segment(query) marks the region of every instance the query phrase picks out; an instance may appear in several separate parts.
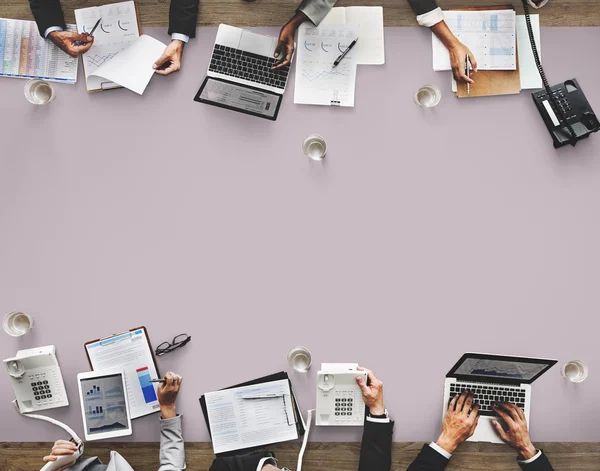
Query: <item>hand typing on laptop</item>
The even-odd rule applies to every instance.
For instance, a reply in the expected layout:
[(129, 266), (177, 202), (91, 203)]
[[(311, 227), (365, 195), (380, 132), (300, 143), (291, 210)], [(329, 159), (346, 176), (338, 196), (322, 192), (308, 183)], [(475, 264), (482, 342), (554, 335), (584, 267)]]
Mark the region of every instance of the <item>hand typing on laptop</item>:
[(526, 461), (536, 456), (538, 452), (533, 445), (530, 438), (526, 419), (522, 410), (514, 404), (506, 403), (498, 403), (493, 408), (496, 413), (504, 420), (505, 427), (502, 426), (499, 421), (495, 420), (492, 423), (498, 434), (506, 443), (519, 452), (521, 457)]
[(454, 396), (450, 403), (442, 424), (442, 431), (436, 443), (440, 447), (449, 453), (453, 453), (457, 446), (473, 435), (477, 426), (479, 419), (479, 404), (473, 401), (473, 392), (464, 392), (459, 395)]

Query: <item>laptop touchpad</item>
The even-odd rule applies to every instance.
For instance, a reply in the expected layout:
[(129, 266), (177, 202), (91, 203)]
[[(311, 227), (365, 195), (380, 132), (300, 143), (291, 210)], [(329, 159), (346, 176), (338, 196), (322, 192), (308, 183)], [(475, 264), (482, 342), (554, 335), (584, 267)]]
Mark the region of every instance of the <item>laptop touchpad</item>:
[(251, 32), (243, 29), (240, 40), (239, 49), (269, 57), (273, 57), (274, 51), (276, 46), (275, 42), (275, 38)]

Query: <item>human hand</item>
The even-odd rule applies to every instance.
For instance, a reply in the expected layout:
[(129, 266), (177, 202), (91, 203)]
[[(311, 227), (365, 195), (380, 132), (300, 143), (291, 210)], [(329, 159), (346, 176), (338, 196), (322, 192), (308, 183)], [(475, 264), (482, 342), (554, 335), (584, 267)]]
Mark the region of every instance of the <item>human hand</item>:
[(298, 12), (282, 28), (280, 32), (278, 44), (275, 50), (274, 55), (277, 59), (275, 66), (271, 68), (274, 70), (282, 68), (286, 66), (290, 66), (295, 48), (294, 45), (294, 40), (295, 32), (300, 25), (309, 18), (302, 12)]
[(161, 57), (153, 64), (153, 68), (157, 74), (165, 76), (180, 70), (182, 55), (185, 42), (178, 40), (172, 40), (165, 50)]
[[(43, 458), (43, 461), (47, 463), (56, 461), (60, 456), (69, 455), (73, 455), (77, 451), (78, 447), (76, 444), (70, 441), (59, 440), (55, 442), (55, 443), (51, 451), (51, 454)], [(72, 458), (74, 459), (64, 466), (58, 469), (57, 471), (61, 471), (66, 469), (73, 465), (76, 461), (76, 458)]]
[(537, 452), (530, 439), (528, 428), (524, 412), (520, 408), (513, 404), (509, 403), (499, 403), (493, 406), (494, 411), (501, 417), (506, 425), (505, 429), (498, 421), (494, 420), (492, 424), (502, 440), (518, 451), (522, 457), (526, 460), (535, 456)]
[(375, 377), (372, 371), (358, 366), (358, 370), (362, 371), (366, 371), (370, 382), (369, 386), (363, 377), (357, 377), (356, 381), (362, 392), (363, 399), (371, 414), (376, 416), (385, 414), (385, 410), (383, 396), (383, 383)]
[(183, 378), (179, 375), (169, 371), (164, 377), (166, 382), (159, 383), (158, 390), (157, 389), (159, 403), (160, 403), (162, 418), (167, 419), (175, 417), (176, 413), (175, 401), (177, 397)]
[(477, 62), (472, 52), (463, 44), (460, 41), (456, 40), (450, 44), (448, 48), (451, 66), (454, 77), (457, 81), (475, 83), (473, 79), (467, 76), (465, 72), (466, 68), (466, 56), (468, 55), (474, 73), (477, 72)]
[(68, 54), (73, 57), (77, 57), (90, 49), (94, 41), (94, 37), (86, 33), (81, 34), (67, 31), (53, 31), (47, 36), (55, 45)]
[(442, 448), (448, 452), (453, 453), (457, 446), (473, 435), (479, 420), (479, 403), (473, 403), (473, 392), (464, 392), (459, 395), (454, 396), (450, 403), (442, 424), (442, 432), (436, 443)]

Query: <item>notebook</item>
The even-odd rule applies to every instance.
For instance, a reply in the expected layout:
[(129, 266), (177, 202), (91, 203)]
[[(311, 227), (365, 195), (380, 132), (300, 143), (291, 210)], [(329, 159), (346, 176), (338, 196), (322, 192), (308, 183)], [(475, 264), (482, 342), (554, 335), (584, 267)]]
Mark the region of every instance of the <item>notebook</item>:
[(282, 372), (203, 395), (199, 400), (212, 440), (215, 455), (222, 455), (246, 453), (267, 445), (296, 439), (304, 434), (305, 428), (287, 373)]

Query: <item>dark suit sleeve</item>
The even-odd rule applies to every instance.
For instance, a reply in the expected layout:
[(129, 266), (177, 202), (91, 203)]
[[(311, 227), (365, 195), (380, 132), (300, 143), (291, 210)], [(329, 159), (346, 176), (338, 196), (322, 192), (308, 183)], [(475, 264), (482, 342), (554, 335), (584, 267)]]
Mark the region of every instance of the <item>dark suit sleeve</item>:
[(50, 27), (55, 26), (59, 26), (64, 29), (66, 27), (63, 12), (60, 4), (60, 0), (30, 0), (30, 7), (38, 27), (41, 36), (43, 36), (46, 30)]
[(442, 455), (427, 444), (424, 445), (419, 454), (413, 462), (407, 469), (407, 471), (443, 471), (446, 467), (449, 461), (449, 460)]
[(436, 9), (438, 6), (436, 0), (408, 0), (409, 4), (416, 15), (421, 15), (429, 12)]
[(394, 422), (384, 423), (378, 423), (365, 420), (360, 456), (359, 471), (389, 471), (391, 467), (392, 438)]
[(519, 462), (521, 468), (526, 471), (554, 471), (554, 470), (548, 459), (543, 452), (537, 459), (530, 463), (526, 464)]
[(168, 34), (178, 33), (186, 35), (191, 38), (195, 37), (196, 28), (199, 8), (199, 0), (171, 0), (169, 19), (169, 27)]

